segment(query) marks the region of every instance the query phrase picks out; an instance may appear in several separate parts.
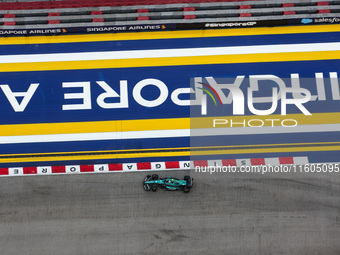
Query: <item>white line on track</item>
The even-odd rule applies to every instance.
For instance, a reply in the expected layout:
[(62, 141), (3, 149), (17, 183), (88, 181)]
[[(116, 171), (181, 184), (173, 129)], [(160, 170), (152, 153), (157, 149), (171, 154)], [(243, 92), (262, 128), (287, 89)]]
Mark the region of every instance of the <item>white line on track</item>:
[(294, 44), (272, 45), (248, 46), (216, 47), (197, 48), (173, 49), (147, 50), (119, 51), (94, 52), (74, 53), (37, 54), (17, 55), (10, 55), (0, 56), (0, 63), (22, 63), (45, 62), (72, 61), (100, 60), (121, 59), (131, 59), (154, 58), (181, 57), (207, 56), (222, 55), (252, 54), (302, 52), (312, 52), (333, 51), (340, 50), (340, 43), (311, 43), (307, 44)]
[(234, 135), (243, 135), (266, 134), (298, 133), (325, 132), (340, 132), (340, 124), (321, 124), (319, 125), (300, 125), (293, 127), (244, 127), (222, 128), (192, 129), (161, 130), (136, 131), (116, 132), (88, 133), (64, 134), (33, 135), (11, 136), (0, 136), (0, 144), (31, 143), (54, 142), (83, 141), (108, 140), (114, 140), (160, 138), (189, 137), (217, 136)]

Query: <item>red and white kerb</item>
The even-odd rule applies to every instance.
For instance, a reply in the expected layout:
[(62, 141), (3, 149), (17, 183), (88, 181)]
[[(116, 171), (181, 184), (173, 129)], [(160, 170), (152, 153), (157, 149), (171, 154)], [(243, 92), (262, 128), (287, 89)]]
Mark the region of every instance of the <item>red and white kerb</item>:
[(46, 175), (69, 174), (96, 173), (122, 172), (145, 171), (184, 170), (196, 169), (194, 167), (215, 166), (234, 166), (238, 167), (245, 166), (268, 165), (275, 166), (288, 164), (302, 165), (308, 163), (308, 157), (280, 157), (278, 158), (261, 158), (239, 159), (206, 160), (186, 161), (149, 162), (137, 163), (122, 163), (106, 164), (84, 165), (72, 165), (50, 166), (24, 167), (20, 167), (0, 168), (0, 177), (11, 176), (25, 176)]

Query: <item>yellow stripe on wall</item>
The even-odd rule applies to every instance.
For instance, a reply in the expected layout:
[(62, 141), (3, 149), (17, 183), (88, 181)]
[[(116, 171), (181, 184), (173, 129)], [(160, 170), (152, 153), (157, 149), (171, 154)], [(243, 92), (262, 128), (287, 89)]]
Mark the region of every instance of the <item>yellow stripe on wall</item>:
[[(251, 115), (253, 116), (221, 116), (213, 117), (187, 118), (152, 119), (134, 120), (101, 121), (85, 122), (56, 123), (22, 124), (0, 125), (0, 136), (38, 135), (53, 134), (64, 134), (87, 133), (116, 132), (138, 131), (157, 130), (170, 130), (179, 129), (202, 128), (212, 128), (213, 119), (233, 119), (234, 122), (239, 122), (244, 120), (248, 121), (251, 119), (260, 119), (264, 121), (266, 126), (270, 126), (272, 122), (265, 121), (265, 119), (296, 119), (299, 125), (328, 124), (340, 124), (340, 112), (336, 112), (334, 113), (313, 113), (310, 117), (302, 114), (275, 115), (263, 116)], [(224, 127), (223, 124), (217, 127)]]
[(48, 62), (20, 63), (4, 63), (0, 64), (0, 72), (40, 71), (63, 70), (75, 70), (96, 69), (119, 68), (147, 67), (170, 66), (202, 65), (213, 64), (253, 63), (268, 62), (302, 61), (331, 60), (340, 58), (340, 51), (322, 51), (318, 52), (305, 52), (283, 53), (242, 54), (234, 55), (203, 56), (185, 57), (146, 58), (130, 59), (108, 60), (94, 60), (70, 61)]
[[(269, 153), (297, 152), (320, 151), (336, 151), (340, 150), (339, 142), (321, 142), (317, 143), (302, 143), (280, 144), (250, 145), (222, 146), (196, 147), (171, 148), (149, 149), (139, 149), (137, 153), (136, 150), (99, 151), (94, 151), (92, 155), (90, 151), (57, 153), (41, 153), (19, 154), (0, 155), (0, 163), (27, 162), (56, 161), (79, 160), (117, 159), (136, 158), (163, 157), (191, 156), (210, 155), (221, 155), (244, 154)], [(110, 152), (116, 152), (116, 154), (110, 154)]]
[(0, 125), (0, 136), (34, 135), (53, 134), (61, 134), (84, 133), (116, 132), (129, 131), (159, 130), (180, 129), (190, 129), (190, 118), (175, 118), (173, 119), (155, 119), (133, 120), (104, 121), (88, 122), (55, 123), (29, 124)]

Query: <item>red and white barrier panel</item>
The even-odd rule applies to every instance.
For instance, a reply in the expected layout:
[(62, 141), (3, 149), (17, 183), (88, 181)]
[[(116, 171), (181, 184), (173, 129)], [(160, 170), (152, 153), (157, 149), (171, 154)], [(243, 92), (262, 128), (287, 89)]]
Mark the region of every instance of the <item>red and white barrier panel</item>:
[(125, 163), (86, 165), (77, 165), (55, 166), (22, 167), (0, 168), (0, 177), (13, 176), (25, 176), (46, 175), (69, 174), (96, 173), (121, 172), (146, 171), (178, 170), (188, 170), (196, 168), (194, 167), (215, 166), (234, 166), (257, 165), (270, 165), (274, 166), (278, 165), (287, 164), (303, 165), (308, 163), (308, 157), (281, 157), (279, 158), (262, 158), (240, 159), (212, 160), (182, 161), (154, 162), (132, 163)]

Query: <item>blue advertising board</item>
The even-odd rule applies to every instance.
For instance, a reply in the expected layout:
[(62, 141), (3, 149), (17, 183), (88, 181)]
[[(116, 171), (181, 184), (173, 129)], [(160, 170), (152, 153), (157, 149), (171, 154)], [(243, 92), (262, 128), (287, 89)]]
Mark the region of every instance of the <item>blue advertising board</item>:
[[(205, 151), (211, 151), (220, 146), (229, 147), (209, 154), (212, 158), (235, 158), (252, 157), (307, 156), (310, 162), (335, 162), (340, 156), (340, 101), (339, 88), (340, 40), (339, 25), (317, 25), (298, 27), (259, 28), (226, 30), (206, 30), (150, 32), (122, 34), (76, 35), (1, 38), (0, 43), (0, 167), (21, 166), (80, 163), (84, 164), (184, 160), (188, 160), (191, 156), (199, 158), (205, 157)], [(279, 93), (275, 110), (266, 112), (273, 104), (273, 96), (275, 91)], [(282, 98), (287, 88), (286, 112), (282, 115)], [(300, 104), (291, 102), (306, 97), (306, 89), (310, 94), (308, 100)], [(253, 89), (253, 102), (249, 104), (249, 88)], [(213, 126), (215, 117), (221, 121)], [(202, 98), (206, 100), (205, 113)], [(292, 92), (289, 88), (298, 89)], [(201, 153), (192, 154), (195, 150)], [(234, 87), (235, 93), (229, 89)]]

